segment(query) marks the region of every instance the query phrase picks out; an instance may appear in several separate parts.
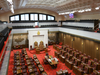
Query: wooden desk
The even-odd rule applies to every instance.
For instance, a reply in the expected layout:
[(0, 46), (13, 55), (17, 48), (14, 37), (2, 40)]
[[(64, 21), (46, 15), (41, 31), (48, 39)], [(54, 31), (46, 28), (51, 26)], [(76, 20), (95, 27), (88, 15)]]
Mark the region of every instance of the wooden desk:
[[(46, 60), (51, 64), (49, 65), (54, 65), (59, 63), (53, 59), (55, 58), (53, 58), (50, 54), (49, 58), (46, 56)], [(49, 62), (49, 60), (50, 58), (51, 62)]]
[(78, 74), (76, 75), (83, 75), (84, 72), (82, 71), (84, 70), (78, 69)]
[[(58, 62), (54, 60), (54, 58), (50, 55), (49, 54), (49, 59), (46, 55), (45, 58), (48, 62), (53, 69), (55, 66), (57, 67)], [(50, 63), (50, 61), (51, 61), (51, 62)]]
[(28, 63), (27, 61), (27, 65), (31, 65), (31, 64), (30, 60)]
[(32, 69), (32, 65), (30, 65), (29, 64), (28, 69)]
[(17, 60), (14, 62), (19, 63), (20, 63), (20, 60)]
[(40, 49), (38, 48), (36, 48), (36, 54), (40, 54)]
[(18, 68), (17, 73), (17, 75), (18, 75), (22, 73), (20, 68), (19, 70)]
[(29, 69), (29, 73), (34, 73), (34, 70), (33, 69)]
[(14, 63), (14, 65), (19, 66), (20, 66), (20, 65), (19, 61), (18, 63)]
[(34, 53), (33, 58), (36, 59), (37, 59), (37, 57)]
[(18, 51), (14, 54), (19, 55), (19, 51)]
[(62, 75), (64, 73), (60, 70), (56, 72), (56, 75)]
[(40, 75), (47, 75), (47, 73), (46, 72), (42, 72), (42, 74)]
[(21, 66), (19, 66), (18, 65), (17, 70), (21, 70)]

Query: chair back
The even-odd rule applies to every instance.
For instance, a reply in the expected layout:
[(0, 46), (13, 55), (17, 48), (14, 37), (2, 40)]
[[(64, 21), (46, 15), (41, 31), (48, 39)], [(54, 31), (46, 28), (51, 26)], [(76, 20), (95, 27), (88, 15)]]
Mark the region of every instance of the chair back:
[(40, 45), (43, 45), (43, 41), (40, 41)]
[(38, 48), (38, 42), (36, 40), (34, 43), (34, 48)]
[(38, 42), (36, 40), (34, 43), (35, 46), (38, 46)]

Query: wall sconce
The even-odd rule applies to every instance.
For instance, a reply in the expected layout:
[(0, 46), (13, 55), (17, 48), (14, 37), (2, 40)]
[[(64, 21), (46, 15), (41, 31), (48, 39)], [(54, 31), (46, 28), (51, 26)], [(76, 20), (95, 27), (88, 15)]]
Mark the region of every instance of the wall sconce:
[(83, 41), (82, 44), (83, 46)]
[(64, 38), (65, 38), (65, 37), (64, 36)]
[(95, 49), (98, 50), (98, 47)]

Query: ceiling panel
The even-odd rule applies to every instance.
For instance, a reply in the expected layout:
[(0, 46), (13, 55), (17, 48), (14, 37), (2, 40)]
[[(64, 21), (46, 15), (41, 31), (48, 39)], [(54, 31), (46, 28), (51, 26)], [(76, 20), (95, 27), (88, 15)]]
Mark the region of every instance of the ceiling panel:
[[(74, 10), (78, 10), (88, 8), (94, 8), (98, 6), (100, 6), (100, 0), (13, 0), (14, 10), (16, 9), (27, 8), (39, 8), (46, 9), (57, 12), (58, 13), (70, 11)], [(4, 8), (2, 9), (4, 10), (0, 10), (0, 13), (6, 12), (11, 10), (10, 9), (8, 2), (6, 1), (8, 0), (0, 0), (0, 7)]]

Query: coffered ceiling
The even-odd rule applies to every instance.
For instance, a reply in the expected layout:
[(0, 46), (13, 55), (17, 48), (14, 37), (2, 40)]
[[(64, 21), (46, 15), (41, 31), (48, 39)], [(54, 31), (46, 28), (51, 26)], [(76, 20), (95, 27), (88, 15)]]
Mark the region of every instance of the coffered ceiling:
[[(57, 13), (61, 13), (70, 11), (83, 9), (90, 8), (94, 9), (95, 7), (100, 6), (100, 0), (13, 0), (14, 10), (24, 8), (37, 8), (46, 9), (57, 12)], [(4, 9), (0, 10), (0, 14), (1, 13), (5, 12), (10, 11), (10, 7), (7, 1), (8, 0), (0, 0), (0, 7)]]

